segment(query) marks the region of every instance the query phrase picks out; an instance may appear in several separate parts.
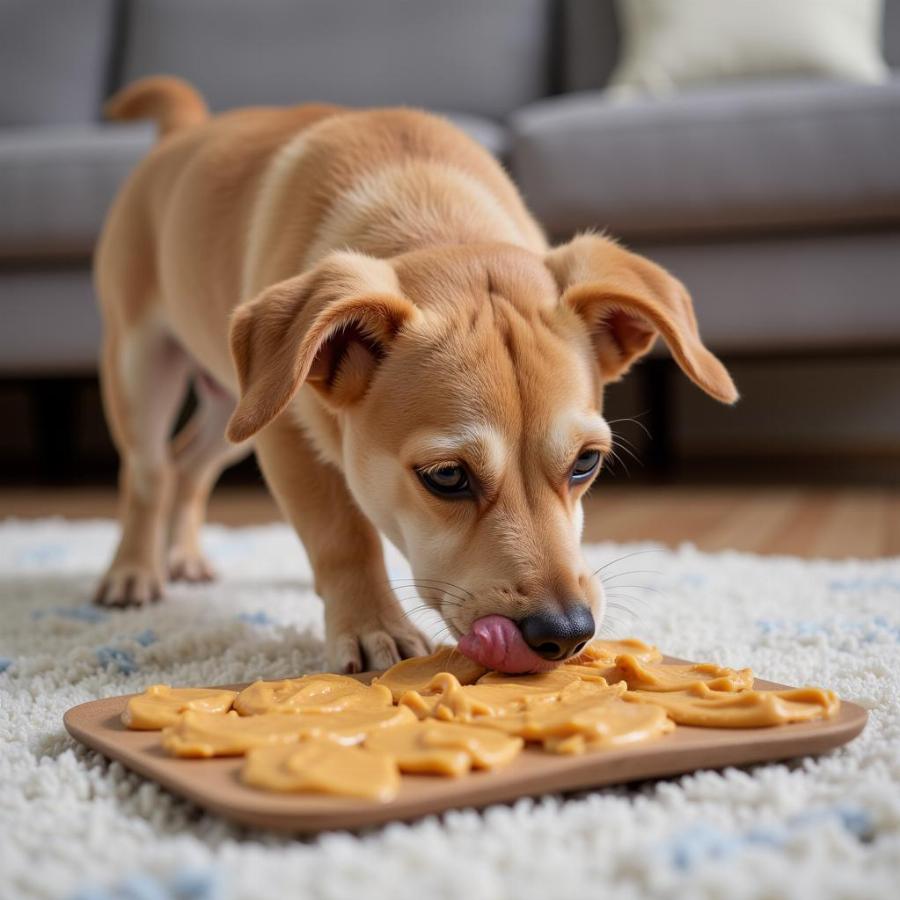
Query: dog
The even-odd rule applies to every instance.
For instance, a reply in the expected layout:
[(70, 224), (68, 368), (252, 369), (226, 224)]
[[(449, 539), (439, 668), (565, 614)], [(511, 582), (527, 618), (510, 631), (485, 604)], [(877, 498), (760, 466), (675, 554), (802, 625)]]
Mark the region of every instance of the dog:
[[(620, 378), (662, 336), (683, 372), (710, 396), (729, 404), (738, 396), (727, 370), (701, 343), (689, 293), (674, 276), (607, 237), (588, 232), (552, 249), (508, 176), (490, 154), (444, 118), (408, 108), (358, 110), (329, 105), (240, 109), (213, 116), (192, 85), (160, 75), (133, 83), (108, 101), (110, 119), (155, 119), (160, 140), (124, 183), (107, 216), (95, 258), (95, 281), (104, 323), (101, 378), (106, 416), (121, 458), (121, 541), (95, 599), (111, 607), (159, 600), (165, 578), (198, 581), (214, 576), (198, 539), (209, 494), (223, 468), (254, 450), (268, 486), (306, 548), (324, 607), (328, 666), (341, 672), (381, 669), (430, 649), (402, 609), (382, 562), (382, 534), (406, 556), (415, 578), (407, 584), (442, 618), (464, 654), (486, 667), (508, 672), (541, 672), (582, 651), (603, 614), (603, 595), (579, 552), (583, 498), (612, 444), (602, 412), (603, 385)], [(197, 399), (194, 414), (174, 439), (171, 432), (191, 383)]]

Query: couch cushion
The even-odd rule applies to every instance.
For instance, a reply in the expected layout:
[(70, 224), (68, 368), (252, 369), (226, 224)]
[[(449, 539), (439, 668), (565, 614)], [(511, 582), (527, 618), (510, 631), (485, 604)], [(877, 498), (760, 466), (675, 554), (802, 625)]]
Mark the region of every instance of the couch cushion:
[(123, 81), (160, 71), (183, 76), (201, 88), (214, 109), (265, 103), (288, 104), (317, 100), (359, 105), (408, 104), (500, 117), (548, 92), (551, 33), (549, 21), (550, 0), (295, 0), (132, 0), (129, 16)]
[(617, 8), (622, 29), (621, 58), (609, 81), (618, 96), (649, 94), (661, 96), (684, 90), (738, 80), (782, 78), (829, 78), (868, 84), (885, 82), (889, 71), (882, 54), (882, 0), (733, 0), (724, 4), (719, 0), (618, 0)]
[[(4, 201), (0, 206), (0, 259), (34, 260), (38, 259), (84, 257), (91, 253), (106, 212), (118, 188), (137, 161), (147, 153), (154, 141), (152, 125), (102, 125), (11, 129), (0, 131), (0, 195)], [(508, 143), (504, 127), (481, 117), (448, 113), (448, 117), (492, 152), (502, 156)]]
[[(562, 12), (562, 36), (565, 49), (562, 60), (562, 88), (567, 91), (594, 90), (605, 86), (617, 62), (620, 40), (617, 8), (614, 0), (560, 0)], [(882, 46), (886, 62), (893, 68), (900, 68), (900, 0), (884, 0), (883, 40)]]
[(14, 376), (91, 373), (96, 370), (100, 346), (101, 329), (99, 312), (94, 295), (91, 270), (86, 264), (0, 270), (0, 319), (3, 323), (0, 333), (0, 376)]
[(512, 120), (511, 166), (532, 208), (551, 234), (565, 234), (584, 227), (606, 227), (623, 236), (665, 236), (739, 229), (867, 224), (900, 220), (900, 172), (895, 151), (900, 144), (900, 81), (900, 77), (883, 85), (864, 86), (825, 82), (780, 82), (694, 91), (668, 99), (614, 103), (594, 91), (541, 102), (519, 112)]
[(118, 187), (138, 160), (147, 152), (153, 141), (153, 126), (65, 126), (7, 130), (0, 132), (0, 195), (5, 199), (0, 208), (0, 258), (35, 259), (85, 255), (90, 253), (108, 207)]
[(693, 240), (656, 244), (639, 242), (631, 246), (670, 270), (690, 288), (703, 340), (720, 353), (797, 353), (806, 351), (897, 347), (900, 340), (900, 304), (896, 303), (898, 263), (900, 256), (900, 229), (891, 229), (746, 237), (713, 241)]
[(0, 85), (0, 125), (31, 125), (49, 123), (89, 122), (97, 118), (105, 88), (108, 71), (114, 0), (79, 0), (75, 2), (51, 2), (46, 0), (4, 0), (0, 5)]

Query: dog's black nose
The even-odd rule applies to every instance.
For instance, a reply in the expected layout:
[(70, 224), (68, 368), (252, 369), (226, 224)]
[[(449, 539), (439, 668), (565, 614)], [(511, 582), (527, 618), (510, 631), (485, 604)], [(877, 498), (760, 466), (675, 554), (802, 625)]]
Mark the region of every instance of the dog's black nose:
[(543, 658), (550, 660), (561, 660), (578, 654), (595, 634), (595, 622), (590, 609), (582, 603), (576, 601), (560, 612), (542, 612), (528, 616), (517, 623), (527, 645)]

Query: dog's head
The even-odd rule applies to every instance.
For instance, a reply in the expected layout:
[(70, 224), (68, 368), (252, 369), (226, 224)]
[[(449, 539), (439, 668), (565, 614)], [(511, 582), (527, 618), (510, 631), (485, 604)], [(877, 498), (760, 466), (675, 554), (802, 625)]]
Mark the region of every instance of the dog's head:
[(247, 439), (284, 411), (304, 383), (333, 416), (335, 440), (325, 451), (340, 468), (359, 507), (410, 560), (419, 595), (438, 610), (466, 653), (489, 667), (518, 672), (548, 667), (581, 651), (602, 614), (603, 596), (580, 553), (581, 502), (611, 446), (611, 432), (602, 415), (603, 384), (620, 378), (661, 334), (684, 373), (714, 398), (733, 403), (737, 391), (723, 366), (701, 343), (689, 295), (678, 281), (661, 268), (602, 237), (587, 234), (550, 252), (546, 259), (509, 246), (460, 247), (415, 252), (387, 261), (350, 253), (334, 254), (308, 273), (274, 286), (238, 310), (232, 328), (232, 348), (243, 394), (228, 431), (233, 440)]

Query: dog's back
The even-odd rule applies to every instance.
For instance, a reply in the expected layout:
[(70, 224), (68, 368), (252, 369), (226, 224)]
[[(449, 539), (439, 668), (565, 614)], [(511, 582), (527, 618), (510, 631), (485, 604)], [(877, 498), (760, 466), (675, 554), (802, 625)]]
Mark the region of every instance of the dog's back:
[(96, 264), (98, 288), (106, 318), (133, 324), (158, 307), (183, 345), (217, 376), (228, 381), (227, 324), (231, 309), (267, 286), (310, 267), (331, 250), (349, 247), (381, 258), (432, 245), (503, 241), (543, 253), (545, 240), (508, 177), (490, 154), (445, 119), (412, 109), (351, 110), (328, 105), (240, 109), (211, 117), (198, 93), (179, 79), (158, 77), (136, 83), (109, 101), (108, 114), (115, 119), (154, 118), (162, 139), (130, 177), (110, 212), (98, 249)]

